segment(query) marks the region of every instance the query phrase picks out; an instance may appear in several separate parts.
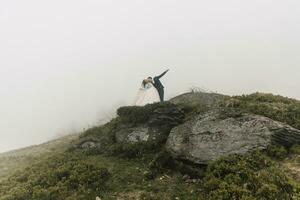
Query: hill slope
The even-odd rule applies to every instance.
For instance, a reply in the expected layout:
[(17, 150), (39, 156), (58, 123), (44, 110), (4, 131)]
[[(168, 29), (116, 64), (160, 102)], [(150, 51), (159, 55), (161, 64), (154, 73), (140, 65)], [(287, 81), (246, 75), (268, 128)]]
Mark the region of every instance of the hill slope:
[(74, 140), (78, 138), (78, 137), (78, 134), (70, 135), (39, 145), (37, 145), (29, 147), (0, 154), (0, 181), (4, 179), (14, 172), (14, 171), (23, 169), (28, 166), (35, 162), (53, 154), (66, 151), (69, 147), (70, 143)]
[[(295, 100), (273, 95), (257, 93), (249, 96), (225, 97), (219, 98), (206, 93), (194, 93), (181, 96), (172, 100), (177, 106), (169, 103), (148, 105), (142, 108), (128, 107), (118, 110), (119, 117), (102, 126), (93, 128), (81, 134), (79, 138), (62, 145), (59, 151), (46, 153), (40, 156), (44, 158), (17, 172), (0, 182), (0, 200), (77, 200), (95, 199), (96, 195), (104, 199), (222, 199), (226, 200), (237, 199), (300, 199), (300, 192), (298, 171), (300, 164), (300, 148), (296, 145), (291, 148), (286, 148), (279, 146), (271, 146), (265, 151), (256, 150), (244, 155), (232, 155), (218, 159), (205, 166), (201, 166), (174, 159), (164, 148), (165, 137), (170, 128), (186, 121), (197, 115), (218, 107), (224, 109), (229, 109), (235, 112), (248, 112), (263, 115), (282, 122), (288, 123), (296, 128), (300, 127), (300, 118), (299, 114), (300, 102)], [(116, 133), (143, 133), (148, 130), (145, 123), (151, 127), (150, 134), (158, 130), (163, 130), (162, 138), (153, 142), (146, 142), (139, 138), (140, 142), (134, 143), (117, 143)], [(184, 119), (176, 118), (182, 115), (176, 110), (181, 109), (185, 115)], [(20, 150), (19, 155), (27, 154)], [(205, 100), (214, 99), (213, 103)], [(21, 161), (28, 162), (27, 158)]]

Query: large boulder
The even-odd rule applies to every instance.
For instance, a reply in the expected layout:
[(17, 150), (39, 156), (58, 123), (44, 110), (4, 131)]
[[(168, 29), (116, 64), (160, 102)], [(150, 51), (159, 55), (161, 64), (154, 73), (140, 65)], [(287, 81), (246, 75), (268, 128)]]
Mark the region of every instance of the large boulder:
[(227, 97), (226, 96), (216, 93), (211, 93), (198, 91), (196, 92), (190, 92), (182, 94), (171, 99), (169, 101), (174, 104), (179, 105), (184, 104), (182, 105), (197, 106), (205, 106), (209, 107), (213, 105), (217, 102), (225, 97)]
[(143, 107), (138, 107), (134, 106), (128, 107), (123, 107), (118, 110), (118, 114), (122, 122), (120, 126), (116, 129), (115, 136), (116, 142), (121, 143), (130, 143), (147, 142), (151, 142), (162, 143), (166, 141), (170, 132), (172, 128), (182, 123), (184, 118), (184, 113), (176, 105), (166, 102), (164, 103), (159, 103), (147, 105)]
[(243, 114), (239, 113), (229, 114), (219, 110), (214, 110), (204, 114), (200, 115), (185, 123), (174, 128), (169, 135), (166, 146), (169, 152), (176, 158), (182, 160), (190, 161), (197, 164), (206, 164), (211, 161), (231, 154), (244, 154), (255, 149), (265, 149), (272, 143), (286, 146), (290, 146), (294, 144), (300, 144), (300, 131), (292, 127), (265, 117), (251, 114)]

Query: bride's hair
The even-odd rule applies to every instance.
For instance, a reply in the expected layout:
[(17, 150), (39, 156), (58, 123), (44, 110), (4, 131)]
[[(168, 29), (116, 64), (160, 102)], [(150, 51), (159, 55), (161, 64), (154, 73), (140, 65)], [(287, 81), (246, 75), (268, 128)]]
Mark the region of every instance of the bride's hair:
[(142, 86), (145, 87), (147, 83), (147, 80), (145, 78), (142, 83)]

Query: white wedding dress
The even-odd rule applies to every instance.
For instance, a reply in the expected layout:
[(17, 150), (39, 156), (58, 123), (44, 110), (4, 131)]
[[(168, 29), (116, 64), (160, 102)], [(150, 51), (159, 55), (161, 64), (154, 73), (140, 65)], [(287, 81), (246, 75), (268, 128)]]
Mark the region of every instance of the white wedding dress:
[(157, 90), (152, 83), (147, 83), (144, 87), (142, 84), (142, 86), (139, 90), (135, 101), (135, 105), (138, 106), (143, 106), (148, 104), (157, 103), (155, 102), (160, 102), (160, 99), (159, 94)]

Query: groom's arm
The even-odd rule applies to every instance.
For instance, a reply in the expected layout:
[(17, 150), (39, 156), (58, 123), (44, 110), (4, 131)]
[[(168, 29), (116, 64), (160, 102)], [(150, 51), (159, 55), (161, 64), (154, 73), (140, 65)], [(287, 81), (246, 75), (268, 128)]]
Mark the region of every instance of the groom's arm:
[(170, 69), (167, 70), (160, 75), (155, 78), (158, 78), (159, 79), (163, 77), (169, 70)]

